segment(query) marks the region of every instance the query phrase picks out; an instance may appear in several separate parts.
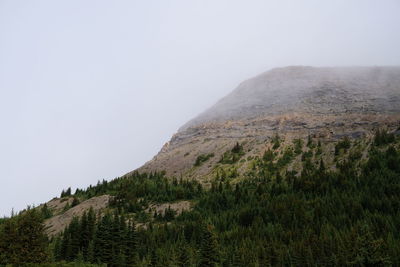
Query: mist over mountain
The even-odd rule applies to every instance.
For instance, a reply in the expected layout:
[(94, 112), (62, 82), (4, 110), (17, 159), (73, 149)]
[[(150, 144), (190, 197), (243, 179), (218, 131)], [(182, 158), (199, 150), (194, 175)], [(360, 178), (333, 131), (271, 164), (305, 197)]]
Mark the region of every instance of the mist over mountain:
[(192, 170), (192, 164), (199, 155), (214, 153), (215, 157), (209, 161), (215, 164), (223, 153), (226, 147), (232, 146), (236, 142), (245, 142), (248, 150), (248, 156), (257, 156), (256, 151), (263, 151), (265, 146), (263, 142), (278, 134), (287, 137), (288, 143), (292, 139), (310, 135), (331, 141), (340, 139), (344, 136), (361, 137), (370, 134), (372, 130), (382, 126), (394, 127), (399, 124), (400, 108), (400, 67), (324, 67), (290, 66), (270, 70), (243, 82), (233, 91), (210, 108), (184, 125), (179, 130), (155, 157), (139, 169), (144, 171), (166, 170), (169, 175), (188, 175), (202, 179), (213, 172), (213, 164)]
[(251, 119), (257, 117), (282, 114), (292, 112), (318, 114), (364, 113), (395, 113), (400, 111), (400, 67), (319, 67), (292, 66), (273, 69), (243, 82), (231, 93), (220, 100), (213, 106), (183, 126), (180, 131), (206, 123), (234, 120)]

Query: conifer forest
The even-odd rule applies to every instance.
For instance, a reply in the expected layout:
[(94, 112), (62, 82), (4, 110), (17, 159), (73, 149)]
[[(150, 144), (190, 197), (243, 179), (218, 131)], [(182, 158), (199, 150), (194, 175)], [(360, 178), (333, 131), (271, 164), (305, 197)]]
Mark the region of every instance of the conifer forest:
[[(244, 160), (251, 161), (251, 167), (243, 175), (225, 170), (242, 160), (242, 145), (238, 143), (226, 151), (218, 163), (220, 167), (209, 184), (183, 177), (167, 177), (164, 172), (150, 173), (134, 172), (128, 175), (71, 192), (70, 188), (62, 192), (61, 198), (74, 197), (73, 206), (93, 197), (108, 194), (112, 197), (106, 210), (100, 213), (89, 208), (81, 217), (75, 217), (65, 229), (56, 235), (47, 235), (43, 221), (53, 216), (52, 211), (45, 205), (29, 208), (8, 218), (0, 219), (0, 266), (152, 266), (201, 267), (248, 266), (400, 266), (400, 136), (382, 130), (375, 133), (374, 138), (346, 138), (336, 141), (331, 157), (335, 157), (335, 165), (328, 167), (321, 152), (325, 143), (313, 138), (294, 140), (292, 145), (276, 151), (281, 145), (279, 138), (272, 138), (272, 148), (264, 151), (263, 156)], [(150, 211), (149, 207), (155, 203), (174, 203), (182, 200), (190, 201), (192, 208), (179, 212), (169, 207), (162, 211)], [(301, 162), (301, 170), (289, 170), (285, 167), (296, 158)], [(200, 156), (193, 164), (194, 169), (215, 155)]]

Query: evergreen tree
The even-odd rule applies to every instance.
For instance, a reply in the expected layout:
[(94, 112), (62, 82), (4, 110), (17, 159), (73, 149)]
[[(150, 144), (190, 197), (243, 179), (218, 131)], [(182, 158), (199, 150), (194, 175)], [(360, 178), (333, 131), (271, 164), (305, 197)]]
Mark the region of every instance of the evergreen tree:
[(185, 267), (190, 266), (190, 258), (188, 254), (188, 252), (187, 245), (184, 243), (179, 246), (177, 263), (178, 267)]
[(89, 241), (89, 244), (87, 250), (86, 261), (90, 263), (95, 263), (94, 248), (94, 240), (90, 240), (92, 241)]
[(0, 264), (10, 264), (21, 265), (27, 263), (41, 263), (46, 261), (49, 257), (47, 252), (48, 240), (44, 230), (43, 218), (40, 212), (35, 209), (28, 208), (28, 209), (18, 216), (6, 221), (2, 227), (0, 233)]
[(112, 230), (112, 219), (111, 215), (107, 212), (100, 220), (97, 227), (95, 241), (95, 256), (100, 262), (105, 263), (110, 263), (113, 257)]
[(21, 250), (19, 240), (19, 235), (17, 231), (18, 227), (16, 218), (12, 218), (7, 220), (1, 225), (0, 232), (0, 264), (15, 264), (20, 262), (19, 255), (19, 251)]
[(138, 249), (138, 243), (136, 231), (134, 222), (130, 221), (128, 228), (127, 239), (126, 247), (127, 263), (128, 266), (135, 266), (138, 264), (139, 260), (137, 249)]
[(80, 203), (78, 198), (76, 197), (74, 197), (72, 203), (71, 202), (71, 207), (75, 207), (76, 206)]
[(47, 219), (51, 217), (52, 217), (52, 213), (50, 209), (48, 207), (46, 203), (42, 206), (41, 211), (42, 217), (45, 219)]
[(208, 226), (204, 227), (202, 240), (200, 254), (200, 267), (213, 267), (217, 266), (218, 260), (219, 260), (217, 248), (217, 242), (214, 234), (212, 230), (214, 228), (210, 225), (206, 225)]
[(149, 267), (157, 267), (159, 266), (158, 262), (159, 264), (159, 260), (155, 249), (154, 248), (151, 252), (151, 256), (149, 264)]

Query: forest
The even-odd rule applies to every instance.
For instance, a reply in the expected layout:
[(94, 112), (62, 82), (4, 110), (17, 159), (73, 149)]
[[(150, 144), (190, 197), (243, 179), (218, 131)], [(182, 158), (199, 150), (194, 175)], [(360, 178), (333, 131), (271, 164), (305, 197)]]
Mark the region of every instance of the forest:
[[(336, 141), (334, 153), (335, 166), (327, 166), (321, 155), (321, 142), (310, 138), (305, 140), (297, 139), (281, 153), (274, 151), (281, 146), (278, 136), (274, 138), (272, 148), (265, 151), (263, 156), (252, 159), (252, 167), (242, 176), (218, 172), (210, 185), (179, 177), (166, 177), (165, 173), (135, 173), (109, 181), (105, 180), (85, 189), (78, 189), (72, 195), (71, 188), (62, 192), (62, 197), (72, 196), (79, 201), (106, 194), (113, 196), (107, 211), (97, 215), (91, 208), (83, 216), (74, 218), (70, 224), (62, 233), (55, 236), (46, 236), (43, 221), (52, 216), (47, 207), (26, 209), (13, 217), (0, 219), (0, 265), (19, 266), (178, 266), (255, 266), (400, 266), (400, 137), (379, 129), (373, 138), (367, 141), (364, 149), (368, 156), (363, 161), (361, 152), (355, 149), (360, 140), (346, 138)], [(163, 212), (148, 213), (150, 203), (173, 203), (180, 200), (186, 200), (192, 202), (192, 208), (179, 213), (169, 207)], [(223, 155), (219, 163), (228, 166), (236, 164), (243, 154), (242, 146), (238, 143)], [(285, 167), (296, 157), (301, 158), (301, 171), (289, 170)], [(205, 155), (194, 162), (195, 168), (215, 155)]]

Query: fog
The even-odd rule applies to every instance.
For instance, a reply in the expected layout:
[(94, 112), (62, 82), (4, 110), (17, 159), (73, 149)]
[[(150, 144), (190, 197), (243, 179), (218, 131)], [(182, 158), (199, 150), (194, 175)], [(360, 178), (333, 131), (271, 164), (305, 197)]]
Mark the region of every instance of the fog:
[(277, 1), (214, 1), (175, 1), (108, 1), (92, 0), (36, 1), (0, 0), (0, 215), (9, 215), (12, 208), (19, 210), (30, 204), (37, 205), (59, 195), (63, 188), (85, 187), (102, 179), (112, 179), (136, 168), (152, 158), (178, 128), (232, 90), (243, 80), (275, 67), (292, 65), (331, 66), (355, 66), (400, 65), (400, 4), (399, 0)]

